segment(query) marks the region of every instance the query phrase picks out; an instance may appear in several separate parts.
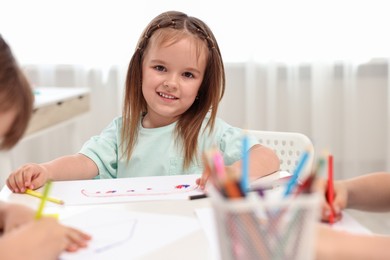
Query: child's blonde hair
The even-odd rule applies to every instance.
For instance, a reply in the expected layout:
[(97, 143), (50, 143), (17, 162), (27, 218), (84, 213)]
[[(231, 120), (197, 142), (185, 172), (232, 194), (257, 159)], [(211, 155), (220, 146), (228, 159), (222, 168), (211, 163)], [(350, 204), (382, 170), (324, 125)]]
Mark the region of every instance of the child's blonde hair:
[(33, 94), (29, 82), (21, 70), (14, 57), (10, 48), (0, 34), (0, 112), (6, 112), (12, 109), (16, 109), (16, 116), (10, 128), (6, 133), (0, 145), (0, 149), (10, 149), (16, 144), (23, 135), (28, 125), (31, 116), (33, 105)]
[(210, 119), (207, 124), (211, 132), (213, 130), (219, 102), (223, 96), (225, 88), (225, 74), (223, 60), (216, 40), (210, 28), (202, 21), (194, 17), (191, 17), (181, 12), (173, 11), (169, 11), (159, 15), (150, 22), (139, 39), (137, 47), (131, 59), (128, 69), (126, 83), (122, 124), (122, 140), (121, 147), (128, 161), (131, 157), (133, 148), (136, 143), (139, 129), (139, 123), (143, 114), (147, 113), (147, 105), (142, 93), (142, 65), (144, 54), (147, 49), (150, 42), (150, 39), (153, 35), (153, 40), (158, 40), (160, 44), (166, 43), (171, 44), (184, 37), (194, 37), (199, 40), (198, 50), (206, 48), (208, 49), (206, 66), (203, 80), (199, 89), (197, 98), (189, 109), (181, 115), (177, 123), (176, 130), (176, 136), (183, 142), (184, 156), (185, 154), (184, 167), (187, 168), (193, 160), (197, 153), (197, 143), (202, 123), (207, 113), (210, 111)]

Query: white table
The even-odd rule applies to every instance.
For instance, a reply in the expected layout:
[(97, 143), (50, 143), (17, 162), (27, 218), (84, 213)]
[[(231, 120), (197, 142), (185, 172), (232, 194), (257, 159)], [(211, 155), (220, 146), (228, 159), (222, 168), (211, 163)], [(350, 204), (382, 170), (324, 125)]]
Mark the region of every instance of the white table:
[[(137, 234), (133, 241), (136, 242), (139, 240), (143, 241), (136, 252), (126, 250), (132, 245), (131, 241), (122, 249), (119, 247), (108, 253), (108, 255), (114, 259), (196, 259), (216, 259), (218, 247), (216, 242), (210, 235), (212, 229), (208, 220), (204, 221), (204, 213), (202, 218), (198, 218), (196, 212), (210, 212), (211, 203), (209, 198), (204, 199), (190, 200), (133, 201), (129, 202), (82, 205), (60, 205), (48, 203), (46, 209), (48, 213), (59, 213), (61, 222), (62, 221), (66, 224), (72, 223), (71, 219), (76, 217), (76, 226), (84, 230), (90, 221), (91, 226), (96, 219), (102, 222), (101, 215), (112, 213), (115, 218), (111, 219), (109, 227), (105, 232), (110, 232), (113, 223), (112, 219), (115, 221), (116, 217), (123, 218), (127, 215), (132, 219), (137, 219), (142, 225), (137, 225), (137, 229), (145, 230), (149, 234), (145, 234), (150, 237), (150, 244), (147, 237)], [(0, 200), (22, 204), (31, 207), (33, 210), (37, 208), (40, 200), (34, 197), (22, 194), (12, 194), (7, 187), (3, 187), (0, 194)], [(344, 220), (334, 227), (359, 233), (368, 233), (370, 232), (353, 219), (347, 215)], [(101, 258), (96, 255), (87, 257), (80, 254), (79, 258), (65, 254), (62, 259), (108, 259), (106, 254)], [(80, 216), (86, 215), (88, 219), (81, 224)], [(156, 229), (147, 227), (145, 224), (155, 225)], [(68, 182), (73, 188), (75, 183)], [(132, 258), (132, 254), (137, 253), (136, 257)], [(177, 236), (174, 233), (181, 230)], [(101, 228), (101, 226), (96, 225), (96, 228)], [(103, 219), (109, 221), (105, 216)]]
[[(193, 231), (175, 240), (171, 238), (171, 240), (159, 248), (153, 247), (149, 250), (144, 250), (141, 256), (136, 257), (136, 259), (181, 259), (192, 260), (205, 259), (213, 259), (212, 252), (205, 233), (199, 223), (194, 210), (204, 208), (210, 208), (210, 203), (209, 199), (199, 199), (197, 200), (179, 200), (157, 201), (131, 202), (81, 206), (62, 206), (51, 203), (46, 204), (47, 213), (59, 213), (61, 220), (71, 219), (74, 216), (85, 212), (97, 210), (100, 212), (113, 212), (118, 211), (122, 215), (127, 212), (129, 214), (149, 214), (158, 221), (160, 221), (159, 225), (164, 225), (165, 221), (159, 220), (159, 216), (178, 220), (182, 217), (194, 224)], [(14, 196), (9, 196), (10, 192), (7, 187), (4, 186), (0, 194), (0, 200), (21, 204), (36, 209), (40, 200), (34, 197), (26, 195)], [(126, 259), (133, 259), (130, 252), (126, 255), (116, 255), (113, 259), (117, 260)], [(164, 239), (165, 234), (150, 234), (150, 236), (159, 236)], [(173, 231), (176, 227), (171, 224), (169, 228)], [(82, 257), (75, 259), (91, 259), (93, 258), (86, 258)], [(177, 222), (177, 228), (180, 228), (180, 222)], [(93, 259), (100, 259), (94, 256)], [(166, 234), (168, 240), (169, 234)]]

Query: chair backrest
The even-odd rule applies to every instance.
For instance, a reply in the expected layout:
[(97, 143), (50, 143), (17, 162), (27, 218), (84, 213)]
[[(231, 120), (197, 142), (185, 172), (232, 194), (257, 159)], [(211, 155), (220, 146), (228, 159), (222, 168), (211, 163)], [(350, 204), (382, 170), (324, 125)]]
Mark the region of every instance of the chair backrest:
[(256, 137), (261, 144), (270, 148), (274, 150), (280, 160), (280, 170), (287, 171), (292, 173), (296, 167), (301, 157), (301, 154), (306, 150), (312, 151), (305, 166), (299, 178), (301, 180), (306, 178), (310, 173), (312, 168), (314, 157), (314, 148), (312, 143), (310, 139), (305, 135), (300, 133), (292, 132), (281, 132), (267, 131), (249, 130), (248, 132)]

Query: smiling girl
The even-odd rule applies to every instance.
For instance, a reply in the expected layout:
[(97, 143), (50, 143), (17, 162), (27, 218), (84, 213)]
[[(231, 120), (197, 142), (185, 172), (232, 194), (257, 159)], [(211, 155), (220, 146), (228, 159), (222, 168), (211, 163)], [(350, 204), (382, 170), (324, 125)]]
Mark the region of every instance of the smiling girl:
[[(232, 126), (217, 117), (218, 104), (223, 96), (225, 88), (225, 74), (223, 62), (217, 42), (211, 30), (203, 21), (180, 12), (170, 11), (159, 15), (151, 21), (142, 34), (130, 62), (127, 75), (123, 111), (122, 116), (114, 119), (99, 136), (95, 136), (86, 142), (78, 154), (65, 156), (43, 164), (27, 164), (13, 172), (7, 180), (8, 187), (15, 192), (22, 192), (27, 188), (36, 189), (43, 185), (48, 179), (57, 180), (134, 177), (141, 176), (157, 176), (203, 173), (202, 152), (216, 145), (222, 153), (225, 165), (238, 171), (241, 163), (243, 130)], [(254, 137), (249, 139), (250, 173), (254, 179), (279, 170), (279, 160), (272, 150), (260, 145)]]

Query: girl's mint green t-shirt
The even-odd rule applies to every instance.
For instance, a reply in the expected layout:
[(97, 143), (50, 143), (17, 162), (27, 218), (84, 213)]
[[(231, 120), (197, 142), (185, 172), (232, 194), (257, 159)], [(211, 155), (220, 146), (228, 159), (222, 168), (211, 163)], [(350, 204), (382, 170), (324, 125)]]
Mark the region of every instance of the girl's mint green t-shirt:
[[(139, 134), (137, 142), (134, 148), (132, 156), (128, 162), (122, 154), (119, 148), (121, 140), (122, 117), (117, 117), (104, 129), (100, 135), (92, 137), (83, 146), (80, 152), (94, 161), (99, 170), (98, 178), (103, 179), (112, 178), (159, 176), (190, 174), (201, 174), (203, 170), (201, 156), (202, 152), (209, 149), (215, 145), (218, 147), (222, 154), (226, 165), (230, 165), (242, 158), (242, 148), (243, 130), (232, 126), (217, 117), (213, 131), (210, 135), (208, 129), (204, 130), (209, 118), (207, 115), (203, 123), (202, 129), (198, 138), (198, 155), (188, 169), (183, 168), (184, 157), (182, 150), (181, 142), (175, 142), (175, 137), (174, 132), (176, 123), (157, 128), (143, 128), (140, 122)], [(259, 144), (255, 137), (249, 137), (249, 148), (256, 144)]]

